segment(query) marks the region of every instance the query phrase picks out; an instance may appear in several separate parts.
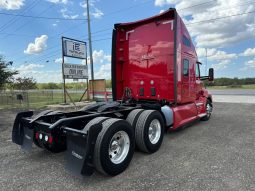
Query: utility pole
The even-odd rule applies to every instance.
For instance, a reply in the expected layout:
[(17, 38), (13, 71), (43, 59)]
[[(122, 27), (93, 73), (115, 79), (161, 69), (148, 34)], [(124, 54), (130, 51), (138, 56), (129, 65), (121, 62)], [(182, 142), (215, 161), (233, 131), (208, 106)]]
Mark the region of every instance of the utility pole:
[(88, 38), (89, 42), (90, 58), (91, 72), (91, 76), (92, 84), (91, 82), (92, 88), (92, 98), (94, 101), (94, 83), (93, 85), (94, 79), (93, 63), (92, 47), (91, 36), (90, 20), (89, 6), (89, 2), (90, 1), (86, 0), (87, 4), (87, 15), (88, 31)]

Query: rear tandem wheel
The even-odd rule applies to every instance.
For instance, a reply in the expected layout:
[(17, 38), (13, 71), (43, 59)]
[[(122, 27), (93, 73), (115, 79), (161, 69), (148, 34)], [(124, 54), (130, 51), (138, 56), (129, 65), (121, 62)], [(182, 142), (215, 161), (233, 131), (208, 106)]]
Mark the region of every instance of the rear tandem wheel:
[(164, 134), (165, 127), (164, 126), (164, 121), (162, 116), (158, 111), (154, 110), (145, 110), (139, 116), (135, 126), (135, 138), (137, 147), (143, 152), (152, 153), (156, 152), (160, 147), (162, 143)]
[(134, 140), (134, 132), (132, 128), (128, 122), (124, 120), (114, 118), (110, 118), (103, 122), (102, 125), (103, 127), (97, 138), (94, 151), (94, 156), (93, 158), (94, 162), (94, 166), (96, 170), (104, 174), (107, 174), (113, 176), (122, 173), (128, 166), (133, 157), (135, 141)]

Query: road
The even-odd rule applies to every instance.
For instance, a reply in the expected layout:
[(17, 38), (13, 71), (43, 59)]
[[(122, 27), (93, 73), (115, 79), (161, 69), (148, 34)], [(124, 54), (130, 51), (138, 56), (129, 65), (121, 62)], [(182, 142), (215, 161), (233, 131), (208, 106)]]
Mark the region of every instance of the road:
[(210, 89), (209, 91), (214, 95), (238, 95), (251, 96), (255, 96), (255, 90), (251, 89), (222, 89), (224, 90), (216, 89), (218, 90), (214, 89)]
[(83, 190), (170, 190), (227, 190), (231, 191), (236, 190), (255, 190), (255, 154), (254, 150), (255, 146), (255, 104), (214, 103), (213, 117), (208, 122), (198, 122), (191, 126), (181, 131), (169, 133), (165, 135), (163, 143), (159, 151), (150, 155), (136, 151), (133, 159), (128, 169), (123, 173), (115, 177), (109, 177), (96, 173), (93, 176), (82, 179), (73, 176), (65, 170), (65, 153), (53, 154), (35, 147), (31, 153), (25, 153), (21, 151), (19, 147), (11, 142), (11, 127), (14, 117), (15, 111), (1, 111), (0, 116), (0, 185), (1, 190), (24, 190), (28, 191), (41, 190), (70, 190), (74, 191)]
[(231, 89), (217, 90), (211, 89), (213, 90), (209, 90), (210, 92), (213, 96), (213, 100), (214, 102), (231, 103), (255, 103), (255, 90), (239, 89)]

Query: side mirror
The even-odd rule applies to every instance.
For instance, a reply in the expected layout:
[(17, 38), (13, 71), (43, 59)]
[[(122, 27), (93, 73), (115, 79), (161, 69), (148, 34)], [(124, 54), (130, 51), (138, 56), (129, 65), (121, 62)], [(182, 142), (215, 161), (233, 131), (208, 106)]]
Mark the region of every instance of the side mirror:
[(207, 80), (211, 81), (214, 81), (214, 69), (213, 68), (209, 68), (209, 74), (208, 75), (209, 79)]

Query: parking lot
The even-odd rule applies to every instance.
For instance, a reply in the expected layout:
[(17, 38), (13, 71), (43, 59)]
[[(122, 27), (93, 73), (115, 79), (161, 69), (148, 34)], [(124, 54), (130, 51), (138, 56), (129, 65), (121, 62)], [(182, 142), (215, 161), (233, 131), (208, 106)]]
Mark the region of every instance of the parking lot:
[(183, 130), (166, 134), (162, 145), (159, 151), (151, 155), (146, 154), (136, 151), (129, 168), (123, 173), (115, 177), (109, 177), (96, 173), (92, 176), (81, 179), (71, 175), (65, 169), (65, 153), (53, 154), (35, 147), (31, 153), (25, 153), (21, 151), (19, 147), (11, 142), (11, 134), (12, 124), (16, 111), (0, 111), (0, 190), (107, 190), (197, 190), (255, 190), (255, 126), (255, 104), (219, 103), (215, 103), (212, 118), (206, 122), (198, 122), (191, 126)]

